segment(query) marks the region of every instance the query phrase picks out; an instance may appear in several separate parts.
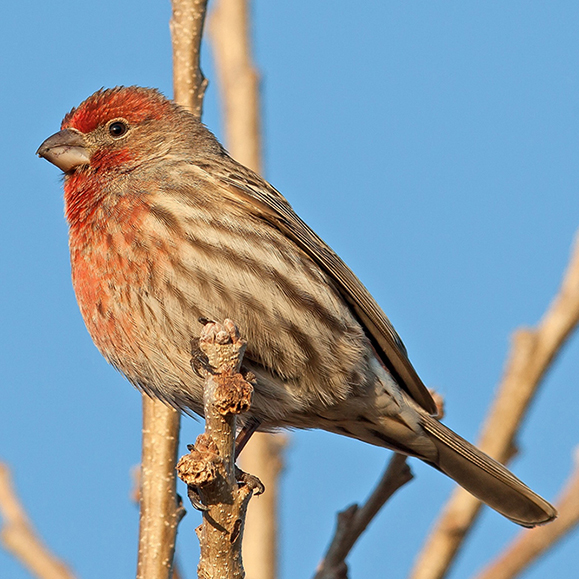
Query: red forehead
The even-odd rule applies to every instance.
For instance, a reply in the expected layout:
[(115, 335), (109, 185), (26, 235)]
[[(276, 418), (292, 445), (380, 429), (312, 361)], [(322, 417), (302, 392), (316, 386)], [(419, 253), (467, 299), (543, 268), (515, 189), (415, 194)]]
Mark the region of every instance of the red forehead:
[(71, 110), (64, 118), (61, 125), (61, 129), (74, 128), (84, 133), (89, 133), (101, 125), (113, 119), (121, 117), (126, 119), (132, 124), (139, 123), (148, 119), (160, 119), (172, 107), (172, 103), (156, 90), (137, 87), (119, 87), (115, 88), (97, 91), (77, 107)]

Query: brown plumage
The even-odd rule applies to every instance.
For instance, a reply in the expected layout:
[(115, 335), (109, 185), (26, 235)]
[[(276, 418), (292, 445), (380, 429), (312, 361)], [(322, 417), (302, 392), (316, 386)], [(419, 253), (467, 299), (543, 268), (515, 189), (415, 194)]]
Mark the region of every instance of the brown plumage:
[(65, 204), (69, 224), (73, 284), (86, 326), (101, 353), (136, 386), (185, 411), (202, 412), (202, 382), (190, 367), (190, 341), (199, 330), (197, 318), (234, 319), (248, 342), (244, 365), (258, 377), (251, 415), (265, 427), (321, 428), (415, 456), (436, 467), (505, 516), (522, 525), (533, 526), (555, 518), (555, 510), (504, 468), (433, 418), (435, 403), (410, 363), (405, 348), (386, 316), (359, 280), (331, 249), (296, 215), (283, 196), (256, 174), (234, 161), (198, 119), (151, 89), (123, 87), (97, 92), (65, 117), (61, 132), (46, 140), (38, 152), (65, 171)]

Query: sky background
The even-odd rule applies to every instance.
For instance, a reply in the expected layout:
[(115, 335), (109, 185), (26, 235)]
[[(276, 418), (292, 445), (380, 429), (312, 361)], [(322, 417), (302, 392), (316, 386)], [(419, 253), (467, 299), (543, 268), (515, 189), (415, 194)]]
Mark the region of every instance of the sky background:
[[(424, 381), (445, 396), (448, 425), (473, 440), (501, 374), (512, 330), (537, 322), (557, 290), (579, 222), (579, 39), (579, 3), (570, 1), (402, 2), (329, 2), (255, 0), (253, 9), (256, 62), (262, 74), (266, 177), (290, 200), (296, 210), (352, 267), (393, 321)], [(127, 578), (135, 575), (138, 512), (130, 500), (131, 470), (140, 458), (140, 395), (100, 357), (83, 325), (72, 290), (59, 170), (33, 154), (41, 141), (58, 130), (62, 116), (98, 88), (132, 84), (157, 87), (170, 96), (172, 89), (169, 1), (32, 2), (24, 0), (5, 7), (0, 24), (1, 205), (0, 216), (0, 361), (1, 367), (0, 458), (11, 466), (18, 492), (42, 537), (83, 578)], [(281, 494), (281, 578), (310, 577), (333, 531), (336, 511), (367, 496), (388, 458), (387, 451), (321, 432), (298, 432), (291, 436)], [(570, 341), (544, 383), (519, 437), (520, 455), (512, 464), (514, 471), (545, 498), (554, 499), (571, 469), (573, 448), (578, 444), (579, 339)], [(439, 509), (453, 488), (451, 480), (413, 459), (414, 481), (399, 492), (372, 524), (349, 558), (351, 577), (405, 577)], [(516, 526), (486, 509), (450, 577), (468, 578), (519, 532)], [(579, 537), (575, 532), (525, 575), (528, 579), (575, 576)], [(188, 578), (193, 578), (199, 550), (193, 531), (201, 516), (190, 509), (179, 530), (179, 556)], [(220, 136), (222, 131), (210, 49), (203, 46), (204, 71), (210, 82), (203, 121)], [(0, 549), (0, 577), (23, 579), (30, 576)], [(188, 418), (182, 430), (182, 452), (201, 430), (201, 424)]]

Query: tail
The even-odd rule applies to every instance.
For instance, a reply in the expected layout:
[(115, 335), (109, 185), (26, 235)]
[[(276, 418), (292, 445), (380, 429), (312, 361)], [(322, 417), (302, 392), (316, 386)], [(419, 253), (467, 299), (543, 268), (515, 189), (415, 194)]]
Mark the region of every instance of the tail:
[(424, 429), (429, 435), (439, 455), (432, 464), (476, 497), (512, 521), (526, 527), (532, 527), (549, 522), (556, 517), (557, 513), (553, 506), (536, 494), (503, 466), (485, 454), (438, 421), (425, 414), (421, 413), (420, 421)]

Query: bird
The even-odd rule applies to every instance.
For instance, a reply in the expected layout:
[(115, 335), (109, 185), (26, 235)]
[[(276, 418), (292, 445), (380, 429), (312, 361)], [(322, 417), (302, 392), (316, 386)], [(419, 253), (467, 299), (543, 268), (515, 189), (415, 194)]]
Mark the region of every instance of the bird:
[(87, 329), (100, 353), (136, 387), (186, 413), (203, 415), (203, 381), (191, 364), (191, 344), (197, 319), (233, 319), (248, 342), (243, 367), (255, 377), (254, 397), (244, 423), (266, 431), (281, 428), (322, 429), (418, 458), (447, 475), (473, 495), (515, 523), (529, 528), (555, 519), (557, 511), (504, 467), (438, 421), (436, 403), (411, 363), (404, 344), (380, 306), (340, 257), (296, 214), (286, 199), (262, 177), (234, 160), (199, 118), (154, 89), (128, 85), (96, 91), (64, 117), (59, 131), (44, 141), (36, 153), (62, 170), (73, 287)]

